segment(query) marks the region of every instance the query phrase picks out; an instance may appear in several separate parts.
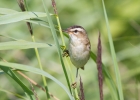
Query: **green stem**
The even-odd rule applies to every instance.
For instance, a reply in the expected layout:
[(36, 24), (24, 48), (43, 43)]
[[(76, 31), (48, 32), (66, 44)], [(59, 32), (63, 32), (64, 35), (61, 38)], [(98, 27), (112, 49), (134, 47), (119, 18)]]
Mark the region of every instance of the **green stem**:
[[(42, 77), (45, 88), (47, 97), (47, 100), (50, 100), (50, 97), (47, 85), (47, 83), (46, 79), (43, 75)], [(35, 51), (39, 65), (40, 69), (43, 70), (43, 69), (40, 58), (39, 53), (37, 48), (35, 48)], [(35, 39), (33, 35), (32, 34), (32, 39), (34, 43), (35, 41)]]
[[(49, 100), (50, 100), (50, 96), (48, 90), (46, 78), (43, 76), (42, 75), (42, 79), (45, 87), (47, 98)], [(35, 42), (35, 39), (33, 35), (32, 24), (28, 22), (27, 23), (27, 24), (29, 31), (31, 35), (32, 41)], [(34, 48), (36, 55), (39, 65), (40, 69), (43, 70), (43, 69), (40, 59), (39, 53), (37, 48)], [(22, 6), (24, 6), (26, 10), (24, 11), (28, 11), (28, 6), (26, 0), (24, 0), (24, 5)]]
[(72, 93), (70, 83), (67, 72), (65, 66), (64, 62), (63, 61), (61, 52), (59, 43), (57, 37), (56, 31), (55, 30), (51, 17), (47, 8), (46, 7), (45, 2), (46, 1), (42, 0), (43, 5), (46, 13), (47, 14), (47, 18), (49, 23), (52, 34), (57, 47), (57, 49), (59, 56), (62, 66), (65, 76), (67, 83), (68, 86), (71, 93)]
[(57, 22), (60, 34), (63, 46), (67, 47), (66, 46), (64, 40), (64, 39), (61, 26), (60, 23), (58, 15), (56, 15)]
[[(63, 34), (62, 31), (61, 25), (59, 19), (58, 15), (56, 15), (57, 22), (60, 34), (62, 42), (62, 45), (66, 47)], [(69, 69), (71, 81), (74, 82), (73, 74), (72, 73), (70, 65), (70, 61), (69, 56), (67, 59), (66, 56), (64, 60), (68, 63), (67, 64)], [(73, 94), (74, 92), (74, 97), (78, 99), (79, 99), (78, 92), (77, 93), (77, 88), (75, 88)]]
[(117, 60), (116, 56), (113, 42), (110, 30), (109, 23), (107, 15), (105, 6), (104, 1), (105, 0), (102, 0), (103, 9), (106, 23), (107, 29), (108, 31), (108, 35), (110, 47), (111, 53), (113, 60), (114, 67), (116, 79), (118, 91), (119, 93), (119, 100), (124, 100), (123, 92), (122, 87), (120, 74), (119, 69), (117, 62)]

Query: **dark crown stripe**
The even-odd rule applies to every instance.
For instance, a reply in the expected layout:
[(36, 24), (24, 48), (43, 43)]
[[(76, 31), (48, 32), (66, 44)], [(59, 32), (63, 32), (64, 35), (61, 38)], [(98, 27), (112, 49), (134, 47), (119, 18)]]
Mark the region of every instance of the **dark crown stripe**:
[(85, 29), (81, 26), (76, 25), (69, 27), (72, 29), (76, 28), (80, 28)]

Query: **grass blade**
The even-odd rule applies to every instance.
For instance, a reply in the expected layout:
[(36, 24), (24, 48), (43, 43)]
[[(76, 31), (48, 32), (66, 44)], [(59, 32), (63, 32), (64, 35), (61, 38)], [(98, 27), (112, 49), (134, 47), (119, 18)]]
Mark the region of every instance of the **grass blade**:
[[(22, 11), (25, 12), (23, 11), (28, 11), (28, 6), (26, 0), (17, 0), (19, 6)], [(50, 100), (49, 90), (47, 84), (47, 80), (43, 75), (42, 77), (43, 83), (46, 91), (46, 95), (48, 100)], [(33, 32), (32, 24), (30, 22), (26, 22), (26, 23), (28, 27), (28, 29), (29, 31), (33, 42), (35, 42), (35, 38)], [(37, 48), (34, 48), (38, 62), (40, 69), (43, 70), (43, 68), (40, 57), (39, 53)], [(37, 97), (36, 98), (37, 100)]]
[(4, 8), (0, 8), (0, 14), (12, 14), (17, 12), (19, 12), (11, 9)]
[(38, 12), (31, 12), (25, 11), (27, 12), (18, 12), (11, 14), (4, 15), (0, 16), (0, 24), (7, 24), (21, 21), (27, 19), (29, 19), (41, 17), (46, 17), (46, 13)]
[(12, 92), (11, 92), (8, 90), (7, 90), (0, 88), (0, 91), (4, 92), (8, 94), (11, 94), (15, 96), (24, 100), (26, 100), (28, 99), (16, 93)]
[(115, 51), (113, 42), (110, 30), (109, 23), (106, 11), (105, 7), (104, 0), (102, 0), (103, 9), (106, 23), (107, 28), (108, 32), (108, 36), (109, 40), (110, 48), (113, 61), (114, 67), (116, 78), (117, 85), (119, 96), (119, 100), (124, 100), (123, 93), (123, 91), (121, 81), (119, 69), (117, 62), (116, 54)]
[(45, 5), (45, 4), (44, 0), (42, 0), (43, 5), (46, 13), (47, 14), (47, 18), (49, 23), (52, 34), (57, 47), (57, 49), (60, 59), (62, 66), (66, 79), (70, 92), (72, 93), (70, 83), (66, 69), (62, 58), (60, 47), (57, 36), (53, 23), (48, 10)]
[(50, 47), (53, 45), (42, 43), (29, 42), (27, 41), (21, 40), (19, 41), (14, 41), (4, 42), (0, 43), (0, 50), (4, 50), (17, 49), (23, 49), (36, 48), (41, 48)]
[[(58, 31), (59, 31), (62, 43), (62, 45), (64, 48), (63, 49), (61, 48), (63, 51), (67, 49), (66, 44), (65, 46), (64, 35), (66, 34), (63, 34), (60, 22), (58, 14), (55, 0), (51, 0), (52, 2), (52, 6), (54, 10), (54, 12), (57, 22), (58, 27)], [(67, 67), (68, 71), (68, 73), (70, 77), (72, 83), (75, 82), (72, 72), (70, 65), (70, 61), (71, 62), (69, 57), (63, 57), (64, 62), (68, 62), (66, 63), (65, 63)], [(73, 94), (75, 99), (79, 99), (77, 88), (73, 89), (72, 90)]]
[(0, 66), (1, 69), (9, 76), (14, 80), (15, 80), (15, 82), (19, 84), (26, 94), (31, 98), (33, 98), (33, 94), (31, 90), (27, 88), (25, 84), (23, 83), (22, 82), (15, 74), (10, 68), (6, 67)]
[(22, 70), (31, 72), (37, 74), (42, 75), (49, 78), (55, 82), (56, 83), (63, 88), (68, 95), (71, 100), (74, 100), (71, 94), (68, 90), (62, 83), (52, 76), (46, 72), (37, 68), (32, 67), (25, 65), (18, 64), (14, 63), (2, 62), (0, 62), (0, 67), (8, 67)]

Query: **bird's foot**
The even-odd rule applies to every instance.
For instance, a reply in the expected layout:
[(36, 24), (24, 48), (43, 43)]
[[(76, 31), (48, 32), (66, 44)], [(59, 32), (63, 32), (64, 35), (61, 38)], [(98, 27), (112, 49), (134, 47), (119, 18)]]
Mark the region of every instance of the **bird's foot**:
[(75, 82), (71, 84), (71, 87), (75, 89), (77, 86), (77, 82)]
[(63, 52), (62, 56), (64, 57), (68, 57), (69, 56), (69, 52), (66, 48), (66, 46), (61, 46), (63, 45), (60, 46)]
[(62, 56), (64, 57), (68, 57), (69, 56), (69, 52), (66, 48), (64, 51), (63, 49), (63, 52)]

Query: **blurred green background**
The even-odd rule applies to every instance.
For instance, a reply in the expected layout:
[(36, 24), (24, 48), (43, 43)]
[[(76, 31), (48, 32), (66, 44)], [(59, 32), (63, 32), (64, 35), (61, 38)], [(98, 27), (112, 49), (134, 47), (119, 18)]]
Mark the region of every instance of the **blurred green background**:
[[(106, 9), (108, 16), (111, 31), (117, 56), (117, 58), (121, 75), (123, 89), (125, 100), (138, 100), (138, 93), (139, 88), (140, 64), (140, 42), (139, 44), (140, 38), (140, 12), (139, 14), (140, 6), (140, 0), (105, 0)], [(106, 25), (104, 17), (102, 5), (101, 0), (56, 0), (57, 7), (60, 20), (62, 28), (65, 29), (70, 26), (74, 25), (78, 25), (83, 26), (86, 30), (89, 36), (91, 43), (92, 50), (96, 55), (97, 51), (98, 35), (99, 31), (101, 32), (102, 46), (102, 58), (103, 62), (109, 71), (115, 82), (115, 77), (112, 60), (110, 53), (110, 50), (108, 41)], [(99, 100), (99, 94), (98, 83), (97, 70), (96, 63), (90, 59), (86, 65), (84, 71), (82, 70), (79, 71), (83, 81), (84, 87), (85, 96), (86, 100)], [(45, 71), (46, 71), (58, 79), (67, 86), (62, 68), (59, 59), (56, 48), (50, 47), (51, 48), (39, 49), (39, 52), (41, 57), (41, 61)], [(21, 63), (21, 64), (30, 65), (38, 68), (38, 63), (35, 54), (34, 49), (29, 49), (27, 50), (16, 50), (0, 51), (0, 57), (1, 57), (10, 62)], [(0, 26), (0, 34), (12, 37), (17, 39), (21, 39), (31, 41), (31, 37), (29, 33), (25, 22), (19, 22)], [(33, 25), (34, 35), (37, 42), (41, 42), (45, 43), (54, 44), (54, 41), (50, 30), (44, 27), (37, 25)], [(19, 94), (24, 95), (22, 89), (10, 78), (4, 74), (0, 74), (0, 88), (14, 92)], [(64, 90), (51, 80), (47, 79), (50, 92), (61, 100), (67, 100), (68, 98)], [(16, 0), (0, 0), (0, 8), (7, 8), (19, 11), (21, 11), (18, 5)], [(28, 0), (29, 11), (44, 12), (41, 0)], [(1, 100), (20, 100), (12, 95), (10, 95), (0, 91)], [(41, 76), (30, 73), (25, 73), (30, 77), (41, 85), (43, 85), (42, 81)], [(104, 96), (105, 100), (112, 100), (108, 86), (104, 83)], [(43, 100), (47, 96), (41, 90), (35, 87), (36, 90), (41, 100)], [(53, 13), (53, 9), (51, 4), (51, 0), (47, 0), (47, 4), (46, 5), (49, 9), (50, 13)], [(0, 42), (9, 41), (12, 39), (4, 37), (0, 36)], [(76, 68), (72, 66), (73, 73), (75, 76)], [(29, 82), (24, 79), (26, 85), (30, 86)], [(56, 19), (53, 17), (54, 24), (57, 24)], [(68, 45), (68, 40), (66, 37), (65, 41)], [(60, 38), (59, 33), (58, 36)]]

